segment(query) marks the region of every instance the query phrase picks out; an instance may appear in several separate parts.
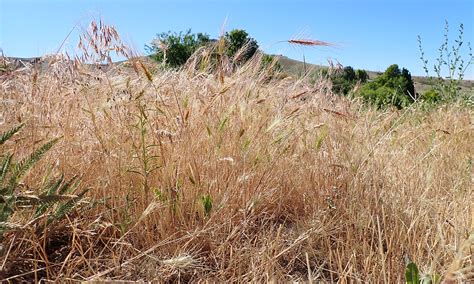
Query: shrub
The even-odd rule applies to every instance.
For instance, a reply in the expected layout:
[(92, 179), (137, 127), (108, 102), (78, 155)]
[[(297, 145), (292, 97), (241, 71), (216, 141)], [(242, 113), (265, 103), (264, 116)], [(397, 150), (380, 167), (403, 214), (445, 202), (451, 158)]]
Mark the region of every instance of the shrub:
[(363, 98), (365, 102), (369, 103), (378, 107), (379, 108), (390, 106), (394, 106), (400, 109), (407, 106), (416, 100), (416, 96), (413, 81), (410, 72), (404, 68), (400, 70), (397, 64), (390, 65), (384, 73), (373, 81), (366, 84), (361, 88), (357, 95)]
[(362, 70), (358, 69), (356, 72), (356, 78), (362, 83), (366, 83), (368, 81), (369, 77), (368, 73), (364, 70)]
[[(337, 72), (331, 75), (330, 78), (332, 82), (333, 86), (332, 90), (336, 93), (347, 95), (354, 87), (358, 82), (363, 83), (367, 82), (368, 78), (368, 73), (364, 70), (355, 70), (350, 66), (346, 66), (341, 72)], [(323, 73), (327, 74), (327, 69)]]
[(356, 78), (356, 74), (354, 70), (351, 66), (348, 66), (343, 69), (344, 73), (343, 74), (345, 80), (350, 81), (354, 81)]
[(421, 99), (425, 102), (431, 104), (435, 104), (441, 101), (442, 99), (440, 94), (434, 89), (431, 89), (422, 94)]

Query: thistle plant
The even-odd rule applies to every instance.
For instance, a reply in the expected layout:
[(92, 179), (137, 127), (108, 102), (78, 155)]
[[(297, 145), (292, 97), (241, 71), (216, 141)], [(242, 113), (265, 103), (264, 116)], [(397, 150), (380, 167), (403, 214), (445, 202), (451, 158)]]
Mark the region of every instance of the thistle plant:
[[(36, 191), (22, 191), (24, 179), (28, 173), (49, 150), (57, 143), (60, 138), (55, 138), (46, 143), (32, 153), (32, 154), (18, 162), (14, 162), (12, 153), (7, 153), (2, 149), (0, 169), (0, 237), (7, 231), (12, 230), (25, 228), (26, 226), (35, 224), (44, 217), (46, 220), (45, 226), (50, 225), (53, 221), (61, 219), (76, 207), (88, 189), (82, 191), (78, 194), (72, 194), (79, 186), (79, 180), (75, 177), (65, 180), (63, 175), (57, 179), (50, 182)], [(26, 212), (34, 211), (30, 220), (25, 224), (11, 223), (10, 220), (14, 213), (19, 211)], [(19, 124), (0, 135), (0, 146), (2, 146), (23, 128), (24, 124)], [(38, 229), (43, 228), (39, 225)]]

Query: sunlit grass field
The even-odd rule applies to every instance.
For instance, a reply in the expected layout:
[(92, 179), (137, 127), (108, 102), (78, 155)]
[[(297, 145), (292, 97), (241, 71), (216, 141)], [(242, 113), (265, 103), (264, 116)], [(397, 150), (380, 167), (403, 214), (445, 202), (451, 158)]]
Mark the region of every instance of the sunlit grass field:
[(0, 75), (2, 133), (21, 123), (25, 126), (1, 147), (2, 154), (13, 153), (15, 161), (26, 157), (52, 138), (61, 138), (34, 166), (16, 190), (17, 194), (39, 195), (39, 189), (62, 174), (68, 179), (77, 175), (80, 181), (74, 194), (89, 189), (70, 213), (44, 227), (47, 215), (34, 219), (34, 208), (18, 207), (8, 220), (9, 228), (1, 239), (0, 279), (15, 281), (38, 281), (43, 278), (57, 281), (80, 280), (138, 280), (164, 282), (273, 282), (301, 281), (396, 283), (405, 282), (405, 265), (412, 260), (423, 274), (438, 275), (449, 281), (472, 279), (472, 227), (474, 130), (473, 109), (453, 103), (427, 109), (415, 104), (409, 108), (376, 110), (356, 100), (332, 94), (330, 81), (322, 77), (318, 80), (274, 74), (260, 65), (260, 55), (256, 56), (242, 67), (229, 71), (219, 67), (211, 72), (192, 61), (180, 70), (159, 69), (155, 64), (130, 57), (128, 63), (101, 70), (77, 58), (73, 61), (61, 56), (49, 58), (47, 69), (31, 65)]

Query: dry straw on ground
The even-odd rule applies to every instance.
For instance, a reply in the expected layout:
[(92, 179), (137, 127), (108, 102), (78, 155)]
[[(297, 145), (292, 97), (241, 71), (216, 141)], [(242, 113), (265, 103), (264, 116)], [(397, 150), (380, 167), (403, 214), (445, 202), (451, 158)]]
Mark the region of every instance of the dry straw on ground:
[[(42, 71), (32, 66), (2, 75), (0, 83), (1, 111), (5, 121), (0, 127), (2, 132), (21, 121), (26, 123), (25, 129), (6, 147), (20, 158), (49, 138), (63, 136), (62, 140), (30, 174), (27, 181), (33, 191), (46, 172), (70, 176), (81, 173), (83, 186), (92, 187), (87, 200), (96, 202), (40, 233), (29, 227), (7, 233), (3, 241), (1, 279), (36, 281), (42, 278), (54, 280), (115, 280), (247, 282), (323, 280), (333, 282), (361, 281), (403, 283), (406, 258), (416, 262), (422, 272), (447, 274), (454, 279), (468, 279), (469, 249), (461, 245), (469, 237), (473, 188), (473, 111), (456, 105), (425, 111), (415, 109), (377, 111), (332, 94), (329, 83), (322, 79), (314, 80), (273, 77), (263, 72), (258, 57), (219, 81), (214, 74), (191, 68), (176, 71), (160, 70), (138, 59), (131, 60), (133, 68), (117, 66), (101, 70), (76, 60), (74, 64), (60, 57)], [(18, 224), (28, 220), (28, 211), (12, 217)], [(205, 212), (204, 196), (211, 196), (212, 208)], [(98, 52), (100, 59), (107, 59), (103, 52)]]

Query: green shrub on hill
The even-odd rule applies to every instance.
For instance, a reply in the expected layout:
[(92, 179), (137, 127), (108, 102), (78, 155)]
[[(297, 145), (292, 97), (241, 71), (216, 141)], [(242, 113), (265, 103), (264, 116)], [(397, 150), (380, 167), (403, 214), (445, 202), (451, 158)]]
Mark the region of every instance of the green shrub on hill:
[(355, 74), (357, 79), (362, 83), (364, 83), (368, 81), (369, 77), (368, 73), (364, 70), (357, 69), (359, 70), (356, 70)]
[(384, 73), (373, 81), (363, 85), (356, 95), (362, 97), (365, 102), (376, 106), (379, 108), (390, 106), (394, 106), (400, 109), (407, 106), (415, 101), (417, 94), (415, 94), (415, 90), (412, 78), (410, 72), (404, 68), (400, 70), (397, 64), (390, 65)]
[[(145, 47), (151, 58), (152, 58), (168, 67), (175, 68), (184, 65), (191, 56), (201, 47), (218, 41), (214, 39), (210, 39), (209, 35), (201, 33), (193, 34), (190, 29), (185, 32), (174, 33), (170, 31), (166, 33), (158, 34), (156, 38), (150, 44)], [(222, 39), (225, 44), (225, 54), (231, 58), (234, 64), (242, 64), (246, 62), (255, 54), (259, 47), (257, 41), (249, 36), (245, 30), (235, 29), (224, 35)], [(217, 54), (213, 53), (213, 58), (216, 59)]]
[(337, 72), (331, 75), (330, 78), (334, 87), (332, 89), (335, 93), (347, 95), (354, 87), (358, 82), (363, 83), (367, 82), (368, 78), (367, 72), (363, 70), (355, 70), (350, 66), (346, 66), (341, 72)]
[(435, 104), (441, 101), (442, 99), (442, 98), (439, 92), (432, 88), (425, 92), (421, 95), (421, 99), (425, 102), (431, 104)]

